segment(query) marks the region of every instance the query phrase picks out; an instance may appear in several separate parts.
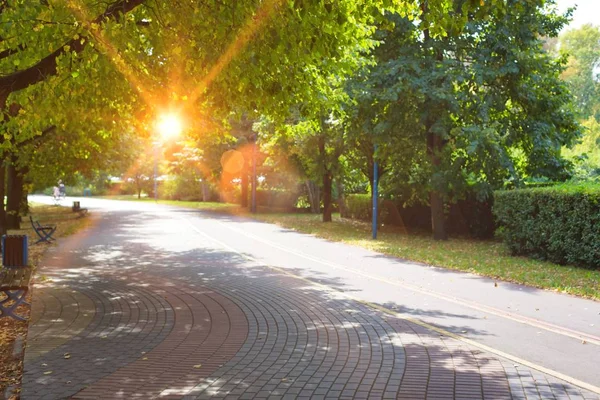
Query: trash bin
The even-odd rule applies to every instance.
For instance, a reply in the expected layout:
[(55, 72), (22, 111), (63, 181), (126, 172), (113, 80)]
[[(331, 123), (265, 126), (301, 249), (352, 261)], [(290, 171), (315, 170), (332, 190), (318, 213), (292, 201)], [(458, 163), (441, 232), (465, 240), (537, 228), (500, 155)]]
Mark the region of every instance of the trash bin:
[(80, 201), (73, 201), (72, 211), (76, 212), (79, 211), (80, 211)]
[(1, 240), (2, 250), (2, 261), (4, 266), (11, 267), (20, 267), (28, 265), (28, 237), (25, 235), (3, 235)]

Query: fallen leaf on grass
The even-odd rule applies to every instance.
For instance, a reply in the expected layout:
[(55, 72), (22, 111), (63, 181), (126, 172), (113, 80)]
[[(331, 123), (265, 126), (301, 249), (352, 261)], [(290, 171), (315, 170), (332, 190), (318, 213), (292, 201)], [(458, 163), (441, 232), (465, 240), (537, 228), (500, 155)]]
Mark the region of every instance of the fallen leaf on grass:
[(198, 365), (195, 365), (192, 367), (198, 369), (202, 367), (202, 365), (200, 364), (196, 364)]

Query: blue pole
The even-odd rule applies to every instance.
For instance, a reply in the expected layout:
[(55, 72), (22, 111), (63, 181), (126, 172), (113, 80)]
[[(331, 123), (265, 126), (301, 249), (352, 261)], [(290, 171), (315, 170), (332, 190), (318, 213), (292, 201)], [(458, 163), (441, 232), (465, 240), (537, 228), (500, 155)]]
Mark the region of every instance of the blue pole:
[[(373, 183), (373, 201), (372, 210), (373, 208), (372, 217), (372, 238), (377, 240), (377, 227), (378, 205), (378, 164), (375, 160), (375, 153), (374, 155), (374, 160)], [(374, 146), (374, 152), (378, 151), (377, 150), (377, 145)]]

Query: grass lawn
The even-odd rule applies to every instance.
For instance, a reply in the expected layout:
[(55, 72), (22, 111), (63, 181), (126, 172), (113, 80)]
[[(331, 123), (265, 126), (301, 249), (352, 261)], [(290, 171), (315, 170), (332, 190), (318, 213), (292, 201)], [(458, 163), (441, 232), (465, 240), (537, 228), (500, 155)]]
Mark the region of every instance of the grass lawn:
[[(371, 238), (371, 223), (342, 219), (336, 214), (332, 223), (321, 223), (321, 215), (307, 214), (260, 213), (253, 216), (237, 205), (221, 203), (209, 203), (159, 200), (159, 204), (165, 204), (248, 216), (263, 221), (277, 224), (283, 227), (314, 235), (328, 240), (342, 242), (405, 259), (445, 268), (473, 273), (493, 278), (600, 300), (600, 271), (560, 265), (548, 262), (512, 256), (501, 242), (455, 238), (445, 241), (435, 241), (427, 234), (406, 234), (393, 227), (382, 227), (375, 242)], [(106, 197), (124, 200), (132, 196)], [(149, 198), (141, 201), (154, 201)]]
[[(232, 213), (242, 213), (242, 209), (239, 205), (227, 203), (215, 202), (180, 201), (176, 200), (162, 200), (162, 199), (155, 202), (158, 204), (175, 206), (200, 209), (210, 211), (218, 211)], [(150, 197), (142, 197), (138, 200), (137, 195), (114, 195), (109, 196), (97, 196), (93, 198), (113, 200), (120, 200), (144, 202), (155, 203), (154, 199)]]
[[(23, 365), (20, 354), (13, 355), (14, 344), (17, 339), (23, 344), (27, 332), (28, 322), (22, 322), (9, 318), (1, 318), (0, 323), (0, 398), (3, 398), (3, 394), (6, 387), (20, 384)], [(31, 204), (31, 215), (43, 225), (49, 223), (57, 225), (57, 230), (52, 237), (57, 238), (70, 235), (87, 226), (91, 221), (90, 217), (79, 218), (79, 213), (75, 213), (69, 208), (65, 207)], [(28, 235), (29, 249), (29, 265), (36, 267), (45, 252), (51, 245), (44, 243), (34, 244), (38, 238), (32, 227), (28, 217), (24, 217), (20, 230), (9, 230), (8, 234), (15, 235)], [(29, 309), (24, 307), (21, 314), (28, 315)], [(31, 304), (30, 294), (28, 300)]]

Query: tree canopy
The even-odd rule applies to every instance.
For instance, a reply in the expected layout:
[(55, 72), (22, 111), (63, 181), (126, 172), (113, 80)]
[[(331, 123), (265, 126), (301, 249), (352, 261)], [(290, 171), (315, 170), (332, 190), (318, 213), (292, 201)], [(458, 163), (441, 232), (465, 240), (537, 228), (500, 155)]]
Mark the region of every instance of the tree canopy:
[[(260, 139), (285, 146), (299, 174), (324, 190), (325, 207), (328, 211), (333, 181), (344, 182), (354, 170), (368, 173), (377, 158), (391, 194), (408, 193), (413, 199), (430, 203), (438, 221), (443, 215), (443, 205), (472, 189), (483, 196), (494, 188), (532, 176), (562, 177), (567, 166), (560, 156), (560, 147), (571, 143), (578, 134), (568, 90), (558, 77), (564, 65), (543, 52), (541, 37), (555, 36), (567, 19), (555, 13), (553, 1), (535, 0), (338, 0), (334, 1), (284, 0), (202, 1), (130, 0), (62, 2), (8, 0), (0, 5), (0, 99), (4, 137), (0, 145), (5, 166), (13, 166), (15, 177), (43, 185), (64, 174), (124, 168), (133, 158), (125, 149), (136, 149), (137, 137), (156, 137), (155, 122), (159, 112), (176, 112), (186, 121), (188, 144), (180, 153), (196, 156), (205, 166), (201, 176), (218, 174), (221, 153), (242, 143), (229, 122), (232, 115), (243, 115), (251, 121), (269, 121)], [(192, 180), (201, 178), (180, 160), (173, 168), (188, 171)], [(266, 162), (276, 166), (276, 150)]]

